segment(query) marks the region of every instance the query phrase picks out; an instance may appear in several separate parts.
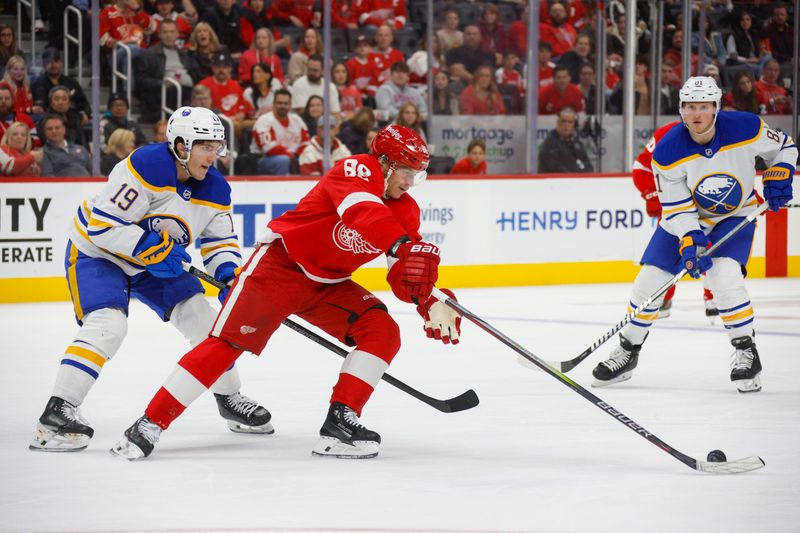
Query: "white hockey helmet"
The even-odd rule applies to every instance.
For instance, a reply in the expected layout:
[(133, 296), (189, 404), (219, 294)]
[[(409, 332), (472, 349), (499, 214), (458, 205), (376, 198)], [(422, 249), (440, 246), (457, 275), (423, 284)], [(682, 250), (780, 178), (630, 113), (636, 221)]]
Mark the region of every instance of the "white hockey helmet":
[[(177, 159), (184, 162), (188, 160), (188, 153), (191, 152), (192, 146), (195, 141), (206, 140), (219, 141), (222, 146), (219, 156), (224, 156), (226, 149), (225, 130), (219, 117), (212, 111), (206, 108), (183, 106), (173, 112), (168, 121), (166, 134), (169, 148)], [(187, 158), (182, 160), (176, 149), (176, 142), (181, 142), (185, 145), (187, 152)]]
[[(683, 104), (689, 102), (713, 102), (716, 106), (716, 112), (718, 113), (721, 107), (722, 92), (712, 77), (706, 76), (694, 76), (688, 78), (682, 87), (679, 92), (681, 117), (684, 119)], [(715, 112), (714, 123), (716, 120), (716, 114)]]

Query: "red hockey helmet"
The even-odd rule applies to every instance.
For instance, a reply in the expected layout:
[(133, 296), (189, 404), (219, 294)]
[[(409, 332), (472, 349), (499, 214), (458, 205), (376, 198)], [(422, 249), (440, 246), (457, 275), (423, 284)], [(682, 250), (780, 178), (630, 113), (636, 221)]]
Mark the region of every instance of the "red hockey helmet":
[(385, 156), (391, 164), (407, 166), (421, 174), (423, 179), (430, 160), (429, 152), (425, 142), (418, 133), (408, 127), (397, 125), (389, 125), (380, 130), (373, 140), (371, 145), (372, 153), (375, 157)]

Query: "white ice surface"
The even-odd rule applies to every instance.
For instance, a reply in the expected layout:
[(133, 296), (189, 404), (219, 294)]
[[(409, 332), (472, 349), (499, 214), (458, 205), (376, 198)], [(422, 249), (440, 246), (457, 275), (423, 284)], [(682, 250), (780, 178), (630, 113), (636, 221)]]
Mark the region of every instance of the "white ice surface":
[[(520, 366), (511, 350), (471, 324), (463, 325), (463, 342), (455, 348), (425, 339), (413, 308), (382, 294), (402, 326), (404, 345), (388, 372), (429, 395), (447, 399), (473, 387), (482, 399), (477, 409), (446, 415), (383, 383), (366, 408), (362, 421), (384, 437), (379, 458), (362, 462), (311, 457), (311, 453), (341, 361), (337, 356), (283, 327), (260, 358), (247, 354), (239, 360), (245, 392), (272, 411), (275, 436), (232, 434), (218, 415), (211, 395), (202, 397), (168, 429), (150, 459), (133, 464), (113, 458), (107, 451), (139, 415), (186, 347), (182, 338), (139, 303), (132, 303), (129, 336), (84, 403), (83, 412), (97, 432), (88, 449), (79, 453), (35, 453), (27, 450), (37, 418), (49, 398), (62, 351), (76, 330), (68, 303), (0, 305), (2, 368), (0, 426), (0, 530), (11, 532), (151, 532), (326, 531), (739, 532), (796, 532), (800, 530), (800, 287), (797, 279), (749, 280), (748, 287), (757, 315), (757, 344), (764, 364), (762, 393), (739, 395), (728, 380), (730, 345), (720, 326), (711, 327), (703, 315), (699, 283), (685, 283), (678, 289), (672, 317), (654, 326), (632, 380), (616, 387), (590, 390), (681, 452), (700, 459), (717, 447), (731, 459), (755, 454), (765, 458), (766, 468), (747, 474), (720, 477), (696, 472), (623, 426), (551, 376)], [(624, 316), (628, 284), (458, 290), (460, 302), (535, 353), (551, 360), (569, 359), (582, 351)], [(593, 366), (609, 352), (613, 340), (568, 375), (588, 388)]]

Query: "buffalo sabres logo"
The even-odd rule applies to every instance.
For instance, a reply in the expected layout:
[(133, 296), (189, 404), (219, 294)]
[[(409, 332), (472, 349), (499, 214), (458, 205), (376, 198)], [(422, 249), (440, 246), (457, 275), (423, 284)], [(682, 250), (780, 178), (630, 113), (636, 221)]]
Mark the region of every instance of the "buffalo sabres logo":
[(343, 222), (339, 221), (334, 228), (332, 233), (333, 241), (339, 249), (357, 254), (377, 254), (382, 252), (372, 246), (356, 231), (346, 226)]
[(723, 173), (715, 173), (703, 177), (697, 184), (693, 193), (693, 196), (697, 205), (706, 211), (718, 215), (726, 215), (738, 209), (742, 202), (743, 198), (743, 192), (742, 187), (738, 179), (729, 174)]
[(191, 242), (191, 232), (187, 225), (181, 220), (171, 215), (153, 214), (141, 220), (138, 225), (146, 231), (154, 231), (160, 234), (165, 229), (171, 237), (180, 245), (185, 246)]

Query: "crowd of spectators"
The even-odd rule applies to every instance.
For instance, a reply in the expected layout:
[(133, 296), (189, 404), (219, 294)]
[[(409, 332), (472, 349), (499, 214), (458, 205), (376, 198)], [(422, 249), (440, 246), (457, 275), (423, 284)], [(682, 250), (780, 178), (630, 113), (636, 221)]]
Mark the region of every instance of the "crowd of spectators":
[[(146, 141), (141, 124), (155, 124), (162, 116), (161, 88), (171, 78), (182, 91), (167, 83), (167, 106), (204, 105), (230, 119), (239, 154), (250, 155), (250, 171), (279, 175), (316, 168), (322, 156), (318, 133), (325, 98), (333, 125), (332, 156), (367, 151), (366, 139), (378, 126), (395, 121), (423, 133), (430, 115), (473, 115), (498, 116), (525, 113), (528, 9), (524, 0), (449, 1), (435, 4), (433, 42), (427, 42), (425, 2), (414, 0), (331, 0), (333, 69), (323, 73), (322, 2), (307, 0), (115, 0), (103, 2), (100, 24), (104, 82), (108, 82), (112, 66), (131, 76), (109, 100), (98, 132), (105, 165)], [(701, 2), (692, 2), (692, 73), (715, 76), (725, 90), (724, 107), (762, 114), (790, 114), (793, 98), (788, 81), (792, 58), (791, 7), (784, 3), (710, 1), (702, 33), (697, 30)], [(0, 135), (14, 130), (0, 152), (0, 169), (6, 174), (66, 168), (49, 164), (55, 156), (71, 158), (70, 172), (78, 173), (91, 140), (89, 103), (79, 83), (64, 74), (60, 49), (49, 47), (42, 57), (43, 74), (32, 80), (12, 27), (0, 24)], [(558, 116), (556, 128), (542, 147), (575, 148), (574, 138), (582, 120), (597, 111), (596, 33), (597, 7), (589, 0), (543, 0), (539, 3), (538, 114)], [(636, 31), (638, 50), (634, 83), (636, 115), (648, 115), (656, 98), (663, 114), (677, 114), (684, 29), (682, 1), (666, 0), (661, 86), (651, 95), (649, 53), (653, 43), (648, 2), (640, 2)], [(625, 16), (623, 2), (616, 0), (605, 3), (604, 19), (608, 30), (602, 95), (607, 113), (621, 114)], [(117, 42), (131, 49), (133, 72), (128, 72)], [(64, 35), (53, 14), (49, 15), (51, 41)], [(429, 109), (426, 95), (429, 76), (433, 77), (433, 109)], [(703, 42), (703, 72), (697, 72), (699, 43)], [(58, 0), (52, 11), (71, 3), (80, 8), (87, 3)], [(576, 159), (579, 168), (591, 168), (590, 160)], [(125, 98), (126, 83), (130, 83), (134, 101)], [(471, 151), (486, 153), (486, 146), (473, 145)], [(30, 143), (17, 138), (25, 127)], [(137, 120), (128, 118), (133, 107)], [(44, 145), (44, 157), (36, 151)], [(63, 140), (57, 133), (64, 126)]]

